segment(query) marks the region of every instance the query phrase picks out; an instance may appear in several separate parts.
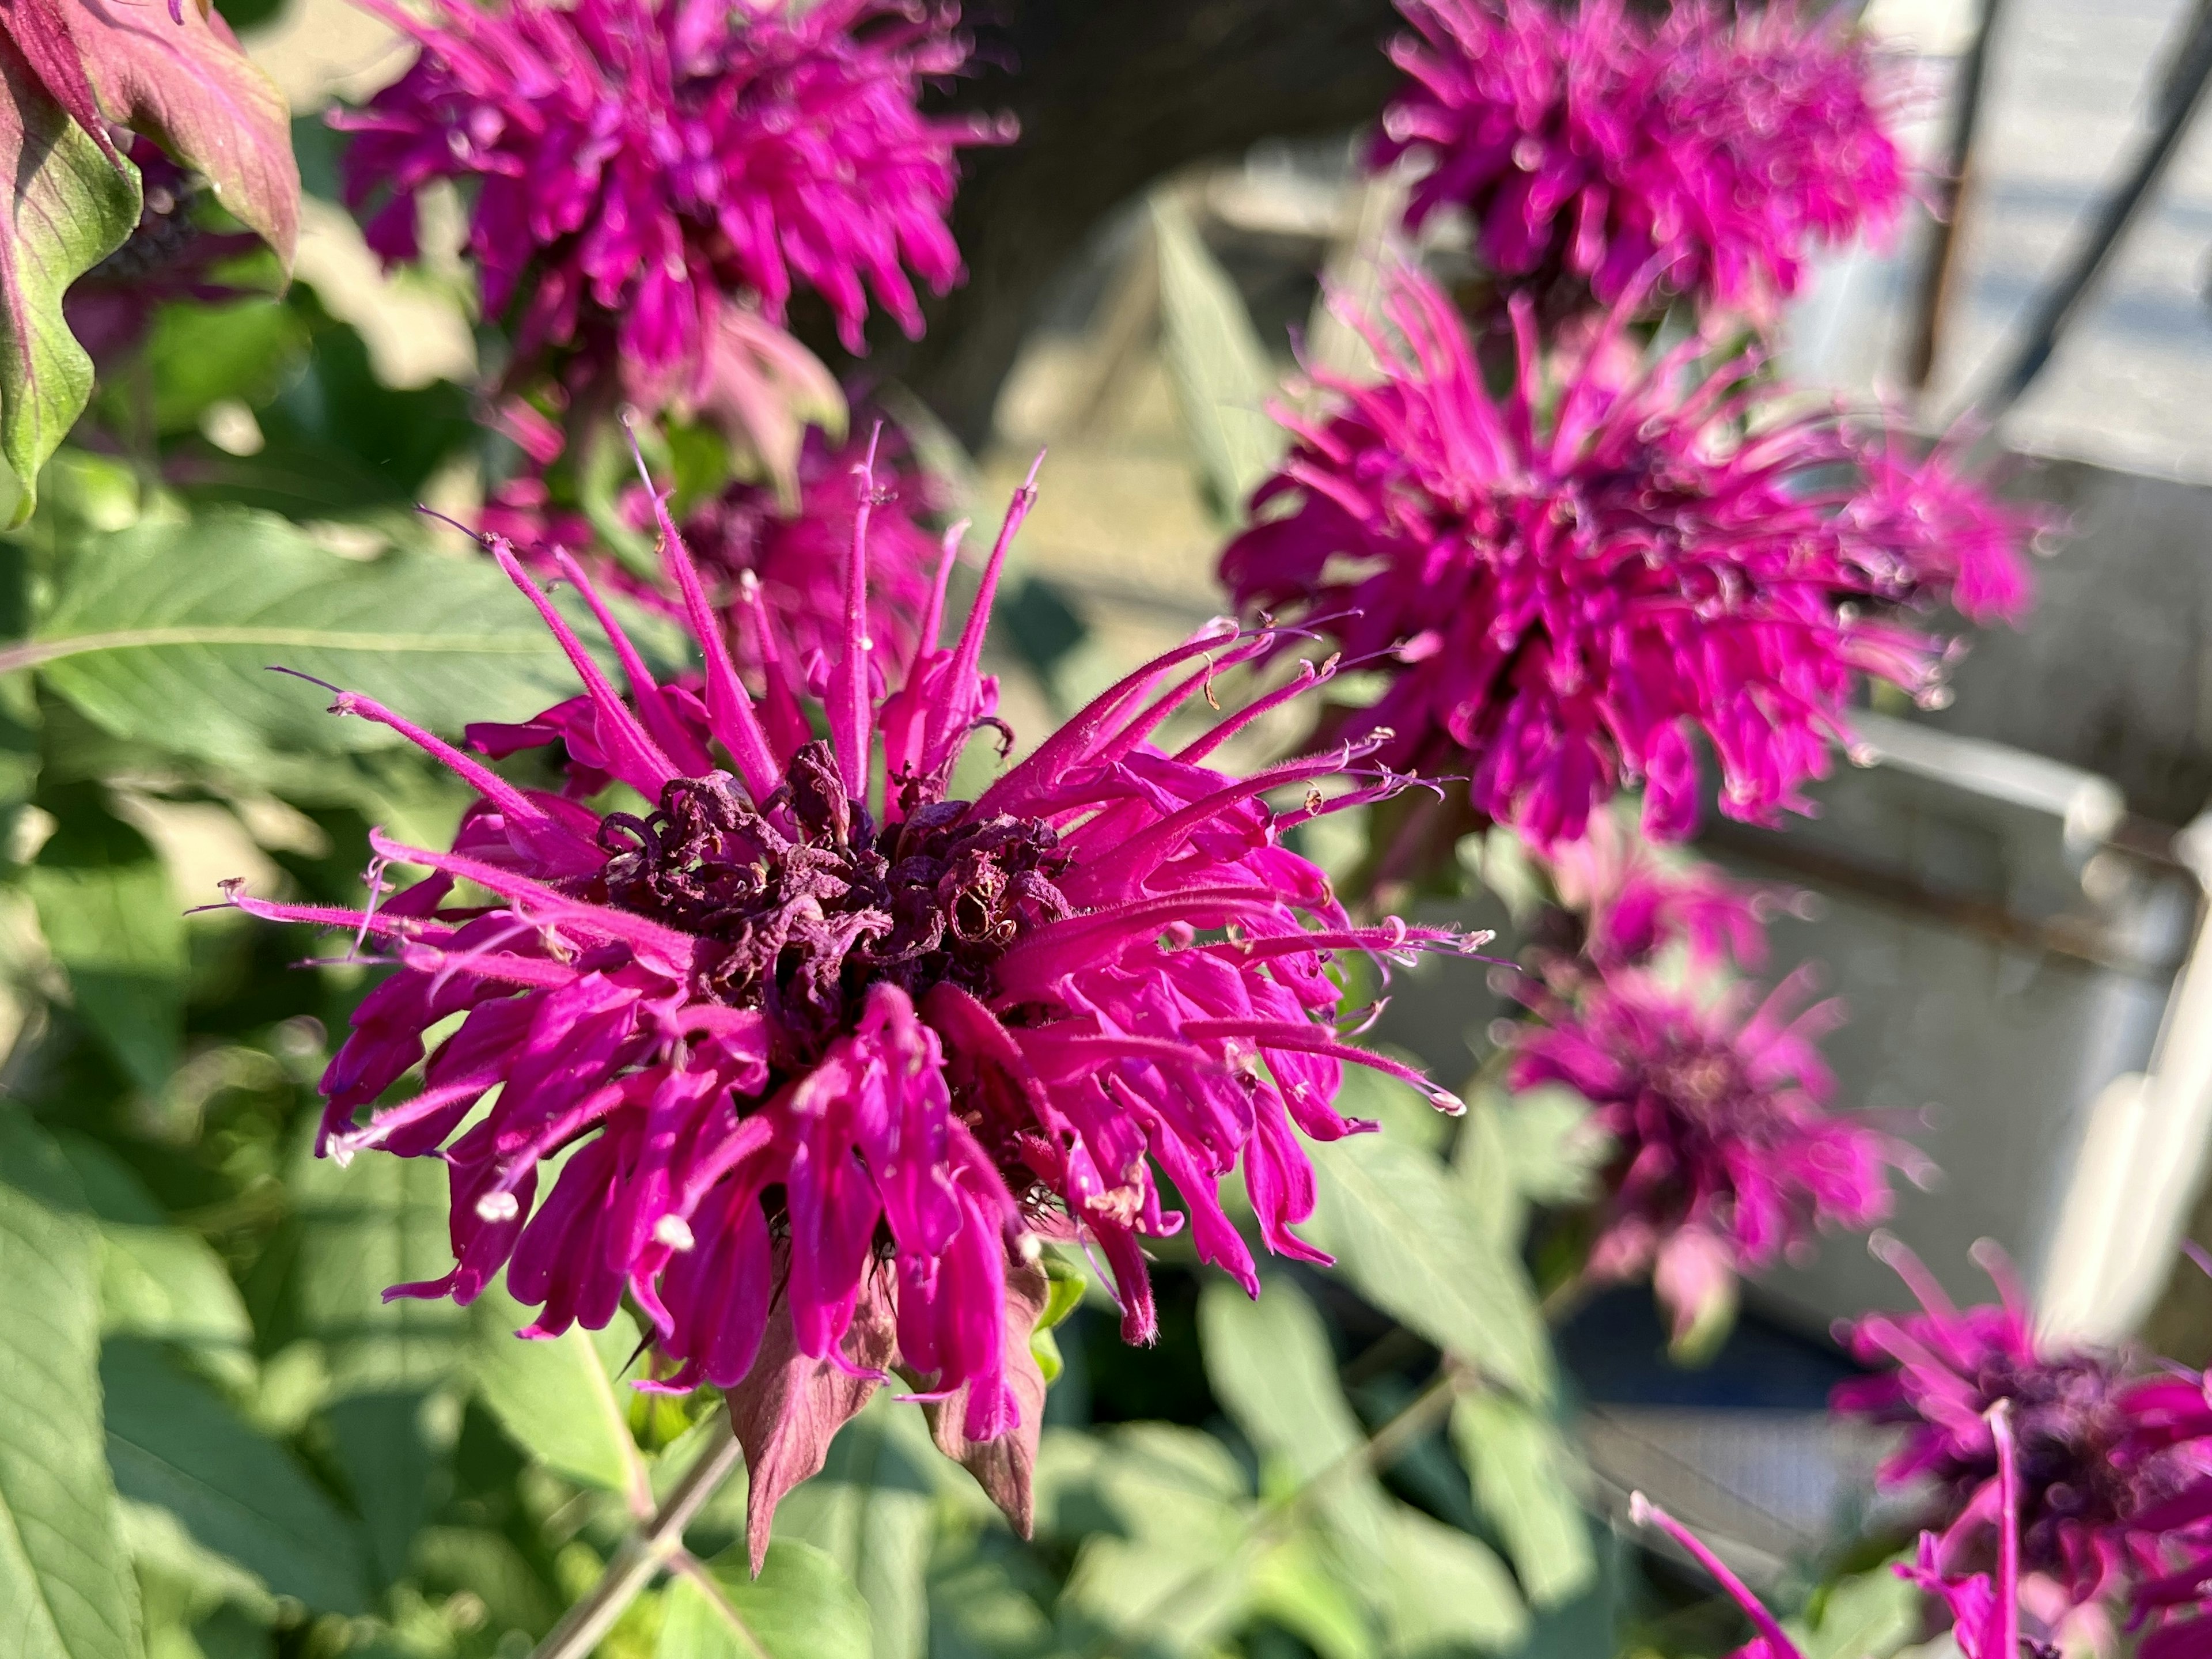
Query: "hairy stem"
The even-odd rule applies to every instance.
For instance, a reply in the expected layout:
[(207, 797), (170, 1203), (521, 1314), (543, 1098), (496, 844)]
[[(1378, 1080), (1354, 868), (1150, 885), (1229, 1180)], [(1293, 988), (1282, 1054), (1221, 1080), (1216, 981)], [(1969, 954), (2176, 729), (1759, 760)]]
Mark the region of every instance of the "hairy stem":
[(532, 1652), (532, 1659), (586, 1659), (639, 1594), (682, 1553), (684, 1529), (743, 1460), (726, 1409), (718, 1416), (705, 1448), (664, 1503), (622, 1542), (592, 1590), (573, 1606)]

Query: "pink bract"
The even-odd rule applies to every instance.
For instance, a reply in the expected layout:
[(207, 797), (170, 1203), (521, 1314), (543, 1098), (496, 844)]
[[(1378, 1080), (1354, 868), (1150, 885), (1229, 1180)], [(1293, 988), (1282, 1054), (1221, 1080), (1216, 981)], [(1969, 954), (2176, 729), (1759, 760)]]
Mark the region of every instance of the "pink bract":
[(1410, 82), (1387, 109), (1371, 155), (1378, 167), (1410, 155), (1426, 165), (1413, 188), (1406, 217), (1413, 230), (1448, 207), (1468, 213), (1479, 254), (1503, 278), (1540, 289), (1567, 279), (1609, 305), (1654, 273), (1669, 289), (1765, 316), (1802, 285), (1809, 253), (1863, 233), (1887, 234), (1908, 197), (1903, 155), (1889, 135), (1869, 54), (1832, 19), (1813, 22), (1786, 2), (1730, 17), (1729, 8), (1690, 0), (1650, 22), (1620, 0), (1589, 0), (1567, 9), (1537, 0), (1400, 0), (1415, 31), (1391, 49)]
[[(1388, 687), (1367, 708), (1336, 712), (1330, 738), (1382, 737), (1378, 760), (1441, 776), (1465, 773), (1476, 812), (1511, 825), (1540, 850), (1582, 836), (1593, 811), (1626, 785), (1642, 784), (1645, 833), (1662, 841), (1686, 836), (1699, 817), (1698, 736), (1718, 761), (1723, 812), (1761, 823), (1807, 805), (1801, 786), (1828, 771), (1856, 688), (1871, 677), (1935, 699), (1944, 641), (1897, 617), (1963, 584), (1966, 555), (1900, 505), (1939, 477), (1950, 509), (1963, 489), (1940, 455), (1916, 471), (1891, 437), (1869, 437), (1832, 414), (1785, 411), (1778, 388), (1749, 383), (1749, 357), (1699, 370), (1694, 339), (1646, 368), (1619, 369), (1625, 305), (1555, 389), (1549, 386), (1529, 301), (1512, 302), (1516, 379), (1502, 397), (1489, 392), (1462, 320), (1428, 278), (1401, 268), (1385, 283), (1382, 326), (1368, 329), (1384, 376), (1373, 386), (1316, 375), (1337, 404), (1326, 419), (1281, 415), (1296, 441), (1277, 474), (1255, 492), (1251, 526), (1224, 550), (1220, 574), (1243, 606), (1323, 633), (1353, 662), (1387, 672)], [(2002, 590), (1984, 564), (2019, 559), (2010, 547), (1973, 555), (1977, 603)]]
[[(570, 653), (586, 692), (531, 727), (483, 730), (487, 748), (562, 738), (573, 766), (626, 784), (644, 805), (621, 811), (519, 786), (366, 696), (341, 692), (335, 708), (396, 729), (479, 791), (450, 851), (408, 847), (377, 834), (371, 906), (359, 913), (233, 898), (256, 915), (343, 927), (387, 951), (396, 970), (364, 1000), (325, 1079), (321, 1152), (441, 1158), (451, 1173), (453, 1269), (390, 1294), (470, 1300), (504, 1267), (510, 1291), (541, 1310), (529, 1336), (605, 1323), (626, 1296), (648, 1321), (675, 1387), (721, 1385), (750, 1454), (756, 1555), (780, 1492), (819, 1466), (828, 1436), (893, 1367), (935, 1404), (939, 1442), (966, 1458), (1023, 1524), (1043, 1387), (1025, 1340), (1042, 1292), (1039, 1241), (1074, 1239), (1104, 1264), (1132, 1342), (1157, 1332), (1143, 1242), (1190, 1228), (1196, 1253), (1257, 1293), (1254, 1260), (1215, 1190), (1239, 1164), (1261, 1237), (1278, 1254), (1326, 1261), (1292, 1231), (1316, 1201), (1304, 1139), (1332, 1140), (1364, 1127), (1333, 1109), (1345, 1063), (1391, 1072), (1451, 1109), (1452, 1097), (1339, 1033), (1334, 957), (1462, 946), (1440, 930), (1350, 922), (1321, 871), (1284, 845), (1283, 832), (1315, 814), (1398, 788), (1388, 776), (1323, 800), (1320, 781), (1362, 763), (1352, 750), (1233, 776), (1213, 757), (1273, 696), (1175, 749), (1157, 742), (1164, 720), (1273, 641), (1221, 622), (1113, 686), (970, 800), (948, 798), (949, 781), (972, 735), (996, 730), (995, 682), (979, 667), (992, 594), (1033, 490), (1018, 492), (957, 642), (939, 642), (950, 544), (909, 650), (868, 639), (862, 578), (872, 490), (862, 478), (840, 637), (809, 685), (786, 658), (764, 660), (762, 695), (748, 694), (684, 543), (656, 504), (670, 574), (707, 665), (700, 681), (659, 684), (599, 606), (627, 684), (615, 686), (502, 543), (491, 550)], [(563, 553), (555, 563), (599, 607), (582, 568)], [(412, 885), (388, 885), (388, 865), (426, 871)]]

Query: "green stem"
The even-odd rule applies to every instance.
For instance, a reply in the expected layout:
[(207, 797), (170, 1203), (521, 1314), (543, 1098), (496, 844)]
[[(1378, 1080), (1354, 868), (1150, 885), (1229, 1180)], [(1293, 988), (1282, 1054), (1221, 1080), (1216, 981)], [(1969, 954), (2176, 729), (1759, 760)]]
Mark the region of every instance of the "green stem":
[(718, 1418), (705, 1449), (663, 1504), (622, 1542), (592, 1590), (573, 1606), (532, 1652), (532, 1659), (585, 1659), (617, 1622), (630, 1603), (683, 1553), (683, 1531), (741, 1462), (743, 1454), (726, 1410)]

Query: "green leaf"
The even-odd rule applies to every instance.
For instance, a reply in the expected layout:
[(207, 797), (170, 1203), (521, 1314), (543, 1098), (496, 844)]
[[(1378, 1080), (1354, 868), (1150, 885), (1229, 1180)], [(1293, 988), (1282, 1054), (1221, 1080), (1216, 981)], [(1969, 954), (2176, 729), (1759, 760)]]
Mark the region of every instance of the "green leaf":
[(1252, 1613), (1270, 1619), (1296, 1634), (1322, 1659), (1370, 1659), (1378, 1644), (1359, 1599), (1352, 1592), (1340, 1561), (1331, 1558), (1319, 1539), (1307, 1532), (1268, 1552), (1254, 1571)]
[(222, 306), (180, 303), (161, 307), (130, 381), (102, 391), (102, 410), (115, 410), (150, 393), (152, 418), (156, 430), (166, 435), (192, 430), (209, 407), (228, 398), (258, 404), (274, 395), (288, 374), (298, 373), (308, 345), (308, 330), (295, 308), (272, 298), (258, 297)]
[(1210, 1280), (1200, 1293), (1199, 1326), (1208, 1379), (1220, 1403), (1249, 1440), (1297, 1485), (1325, 1479), (1316, 1495), (1334, 1530), (1348, 1547), (1366, 1555), (1382, 1548), (1387, 1502), (1370, 1469), (1344, 1465), (1361, 1452), (1367, 1439), (1338, 1382), (1336, 1362), (1319, 1315), (1293, 1283), (1275, 1277), (1255, 1302), (1219, 1280)]
[(8, 1427), (0, 1436), (0, 1648), (13, 1659), (131, 1659), (137, 1645), (136, 1591), (125, 1559), (102, 1438), (98, 1358), (97, 1239), (73, 1174), (50, 1139), (16, 1107), (0, 1103), (0, 1412)]
[(157, 854), (137, 830), (112, 816), (96, 787), (79, 784), (41, 797), (58, 822), (25, 878), (48, 946), (68, 973), (77, 1012), (141, 1091), (157, 1097), (165, 1088), (181, 1054), (187, 957), (182, 911)]
[(1510, 1575), (1494, 1553), (1478, 1540), (1406, 1505), (1394, 1510), (1387, 1548), (1387, 1577), (1377, 1600), (1384, 1616), (1389, 1653), (1410, 1659), (1467, 1644), (1492, 1653), (1510, 1649), (1526, 1635), (1529, 1623)]
[(453, 732), (463, 721), (522, 720), (576, 692), (576, 678), (544, 621), (489, 560), (394, 551), (373, 561), (349, 560), (318, 547), (284, 520), (251, 511), (216, 508), (185, 522), (149, 522), (86, 541), (28, 642), (0, 653), (0, 672), (33, 666), (52, 688), (109, 733), (204, 758), (249, 765), (271, 750), (325, 752), (386, 746), (404, 740), (381, 725), (328, 714), (329, 697), (296, 678), (267, 672), (275, 664), (374, 696), (426, 725)]
[(1155, 195), (1152, 210), (1158, 262), (1164, 357), (1184, 426), (1217, 512), (1230, 520), (1240, 515), (1244, 501), (1283, 452), (1286, 436), (1265, 411), (1279, 379), (1233, 283), (1200, 240), (1186, 210), (1169, 195)]
[(446, 1168), (439, 1160), (370, 1154), (345, 1167), (307, 1156), (303, 1146), (292, 1181), (302, 1222), (293, 1284), (302, 1334), (323, 1345), (334, 1396), (434, 1386), (461, 1369), (470, 1348), (469, 1313), (442, 1299), (383, 1298), (387, 1286), (441, 1278), (453, 1265), (447, 1232), (447, 1185)]
[(1054, 1492), (1047, 1501), (1063, 1538), (1082, 1534), (1079, 1550), (1058, 1609), (1067, 1647), (1092, 1651), (1101, 1633), (1138, 1650), (1179, 1653), (1201, 1649), (1243, 1617), (1251, 1585), (1251, 1562), (1242, 1552), (1254, 1515), (1249, 1476), (1222, 1442), (1194, 1429), (1140, 1422), (1115, 1428), (1096, 1451), (1048, 1438), (1055, 1477), (1067, 1467), (1072, 1486), (1083, 1480), (1085, 1464), (1096, 1501), (1084, 1504), (1074, 1492)]
[(1816, 1622), (1790, 1621), (1784, 1626), (1797, 1640), (1804, 1659), (1889, 1659), (1918, 1636), (1922, 1624), (1922, 1592), (1885, 1566), (1844, 1579), (1828, 1589), (1820, 1599)]
[(1492, 1391), (1464, 1395), (1454, 1406), (1452, 1435), (1470, 1474), (1477, 1501), (1504, 1543), (1528, 1600), (1539, 1608), (1557, 1607), (1583, 1590), (1594, 1581), (1595, 1569), (1585, 1518), (1575, 1495), (1576, 1460), (1556, 1425), (1523, 1403)]
[(1004, 1534), (987, 1532), (969, 1541), (963, 1551), (957, 1545), (939, 1553), (930, 1580), (930, 1659), (1039, 1659), (1064, 1651), (1054, 1644), (1052, 1624), (1036, 1601), (1017, 1583), (1011, 1568), (1026, 1559)]
[(915, 1412), (880, 1395), (834, 1439), (823, 1470), (787, 1495), (777, 1511), (776, 1534), (813, 1545), (830, 1555), (857, 1588), (871, 1611), (873, 1659), (923, 1659), (928, 1639), (927, 1575), (931, 1540), (932, 1491), (922, 1462), (934, 1455), (926, 1429)]
[(671, 1586), (657, 1651), (659, 1659), (870, 1659), (871, 1638), (867, 1605), (833, 1559), (823, 1551), (805, 1544), (779, 1539), (772, 1542), (759, 1579), (750, 1577), (742, 1544), (704, 1564), (720, 1602), (687, 1577), (679, 1577)]
[(534, 1640), (556, 1622), (562, 1609), (552, 1591), (514, 1542), (497, 1533), (484, 1529), (439, 1527), (427, 1529), (417, 1538), (415, 1555), (426, 1589), (449, 1593), (465, 1590), (485, 1603), (484, 1633), (495, 1641), (507, 1630), (518, 1630)]
[(331, 1403), (325, 1412), (331, 1447), (362, 1520), (374, 1584), (386, 1589), (407, 1574), (414, 1539), (432, 1510), (432, 1484), (441, 1460), (425, 1427), (428, 1395), (422, 1388), (355, 1392)]
[(252, 455), (232, 455), (204, 441), (186, 440), (172, 447), (183, 461), (173, 469), (183, 493), (196, 504), (228, 502), (264, 508), (302, 520), (387, 518), (410, 512), (434, 471), (474, 441), (469, 393), (447, 380), (410, 388), (388, 388), (378, 380), (360, 331), (329, 315), (307, 285), (296, 283), (285, 297), (284, 307), (306, 330), (312, 344), (304, 371), (289, 380), (269, 403), (253, 407), (264, 445)]
[[(1456, 1182), (1435, 1158), (1386, 1131), (1379, 1134), (1354, 1136), (1320, 1150), (1315, 1159), (1320, 1201), (1306, 1234), (1338, 1256), (1342, 1269), (1368, 1300), (1448, 1352), (1532, 1399), (1548, 1399), (1555, 1384), (1548, 1340), (1527, 1273), (1508, 1242), (1491, 1235)], [(1413, 1092), (1361, 1068), (1348, 1068), (1340, 1108), (1354, 1115), (1380, 1115), (1368, 1108), (1376, 1091)]]
[(131, 1169), (106, 1146), (84, 1136), (64, 1133), (56, 1140), (83, 1188), (87, 1206), (96, 1218), (100, 1238), (100, 1293), (102, 1334), (139, 1336), (196, 1350), (205, 1358), (225, 1362), (242, 1380), (251, 1369), (252, 1327), (243, 1299), (221, 1258), (202, 1237), (167, 1224), (163, 1212)]
[(118, 1491), (129, 1499), (170, 1510), (198, 1544), (244, 1566), (275, 1594), (294, 1596), (315, 1610), (352, 1614), (368, 1605), (357, 1530), (283, 1449), (238, 1419), (215, 1394), (149, 1344), (122, 1339), (107, 1344), (100, 1368), (107, 1402), (108, 1453)]
[(0, 57), (5, 97), (0, 100), (0, 174), (11, 181), (10, 205), (0, 227), (0, 451), (20, 485), (10, 525), (21, 525), (33, 509), (37, 476), (85, 406), (93, 386), (94, 365), (67, 328), (63, 298), (70, 283), (123, 244), (137, 221), (142, 203), (136, 170), (112, 165), (88, 135), (49, 95), (21, 53), (11, 46)]
[(619, 1311), (604, 1331), (588, 1332), (577, 1326), (553, 1339), (522, 1340), (515, 1333), (534, 1322), (537, 1315), (495, 1285), (472, 1306), (471, 1364), (478, 1394), (516, 1443), (539, 1462), (568, 1479), (647, 1503), (652, 1494), (647, 1474), (629, 1425), (630, 1388), (617, 1380), (634, 1358), (639, 1345), (636, 1328), (628, 1314)]

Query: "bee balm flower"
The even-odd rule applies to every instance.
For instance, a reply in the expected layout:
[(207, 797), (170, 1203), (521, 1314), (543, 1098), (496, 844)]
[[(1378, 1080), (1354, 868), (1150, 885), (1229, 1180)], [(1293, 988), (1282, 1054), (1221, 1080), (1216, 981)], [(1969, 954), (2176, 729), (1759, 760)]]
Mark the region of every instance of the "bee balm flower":
[(1706, 0), (1691, 0), (1650, 22), (1620, 0), (1589, 0), (1567, 9), (1538, 0), (1400, 0), (1415, 31), (1391, 51), (1410, 82), (1386, 110), (1372, 155), (1378, 167), (1410, 155), (1426, 163), (1407, 208), (1409, 229), (1448, 207), (1467, 211), (1484, 262), (1513, 284), (1542, 291), (1565, 282), (1613, 303), (1654, 269), (1668, 288), (1763, 314), (1801, 287), (1813, 249), (1892, 228), (1907, 196), (1903, 156), (1887, 131), (1866, 50), (1827, 21), (1808, 26), (1787, 3), (1737, 15)]
[(1932, 1488), (1933, 1560), (1945, 1569), (1987, 1556), (1999, 1495), (1998, 1450), (1984, 1417), (1995, 1404), (2008, 1406), (2020, 1449), (2020, 1546), (2024, 1570), (2051, 1581), (2075, 1605), (2102, 1598), (2122, 1601), (2178, 1566), (2178, 1550), (2206, 1559), (2212, 1547), (2186, 1544), (2181, 1522), (2168, 1526), (2162, 1512), (2198, 1493), (2198, 1522), (2212, 1502), (2212, 1421), (2202, 1379), (2188, 1375), (2132, 1376), (2115, 1352), (2041, 1341), (2008, 1266), (1991, 1245), (1975, 1251), (2001, 1292), (1998, 1305), (1956, 1308), (1911, 1253), (1890, 1239), (1876, 1246), (1917, 1295), (1923, 1310), (1905, 1316), (1868, 1315), (1843, 1332), (1857, 1359), (1894, 1368), (1838, 1386), (1832, 1400), (1837, 1411), (1906, 1427), (1905, 1442), (1881, 1472), (1885, 1486), (1925, 1482)]
[(916, 106), (921, 81), (959, 68), (966, 47), (946, 31), (950, 13), (909, 12), (878, 0), (697, 7), (668, 0), (512, 0), (491, 8), (444, 0), (429, 22), (386, 0), (364, 3), (421, 44), (421, 57), (399, 81), (333, 123), (358, 135), (344, 155), (346, 202), (368, 217), (368, 243), (391, 262), (416, 258), (418, 193), (438, 179), (474, 182), (469, 241), (490, 315), (520, 306), (515, 346), (523, 359), (581, 341), (643, 401), (712, 349), (721, 295), (748, 292), (779, 323), (796, 280), (826, 299), (848, 349), (860, 350), (870, 295), (913, 336), (923, 326), (908, 271), (942, 293), (962, 275), (945, 216), (956, 187), (956, 149), (993, 136), (974, 122), (925, 118)]
[[(1530, 302), (1513, 301), (1517, 379), (1503, 397), (1489, 392), (1460, 319), (1427, 278), (1402, 268), (1387, 283), (1382, 309), (1397, 337), (1370, 330), (1384, 378), (1371, 386), (1319, 376), (1341, 405), (1326, 420), (1284, 416), (1297, 441), (1277, 475), (1255, 492), (1252, 525), (1224, 550), (1221, 578), (1248, 610), (1278, 612), (1333, 637), (1348, 659), (1388, 669), (1388, 689), (1366, 708), (1340, 713), (1334, 737), (1390, 733), (1377, 756), (1384, 764), (1442, 774), (1466, 772), (1475, 811), (1511, 825), (1541, 851), (1582, 836), (1592, 811), (1627, 784), (1643, 784), (1646, 833), (1674, 841), (1694, 828), (1699, 801), (1693, 737), (1702, 733), (1720, 764), (1723, 811), (1763, 823), (1804, 805), (1802, 784), (1826, 772), (1855, 689), (1868, 676), (1936, 698), (1942, 641), (1887, 614), (1948, 592), (1952, 582), (1913, 514), (1874, 509), (1861, 465), (1869, 442), (1832, 416), (1779, 415), (1744, 436), (1742, 417), (1771, 393), (1741, 388), (1752, 365), (1741, 358), (1700, 376), (1689, 369), (1695, 341), (1640, 373), (1615, 371), (1624, 310), (1553, 398), (1546, 395)], [(1885, 472), (1880, 499), (1893, 504), (1906, 487)]]
[(1795, 975), (1754, 1006), (1747, 985), (1704, 1001), (1638, 969), (1617, 968), (1575, 979), (1571, 997), (1536, 988), (1522, 993), (1547, 1023), (1517, 1029), (1509, 1080), (1516, 1090), (1561, 1083), (1592, 1103), (1592, 1119), (1614, 1142), (1589, 1271), (1601, 1281), (1652, 1272), (1662, 1298), (1674, 1310), (1676, 1341), (1687, 1340), (1706, 1314), (1728, 1304), (1735, 1278), (1805, 1252), (1820, 1226), (1867, 1227), (1889, 1212), (1889, 1169), (1918, 1161), (1909, 1146), (1825, 1106), (1834, 1084), (1815, 1043), (1842, 1016), (1832, 1000), (1799, 1012), (1804, 980)]
[[(1040, 1237), (1078, 1239), (1105, 1262), (1133, 1342), (1157, 1332), (1142, 1242), (1190, 1227), (1196, 1251), (1257, 1293), (1253, 1259), (1215, 1193), (1240, 1163), (1261, 1237), (1278, 1254), (1325, 1261), (1291, 1231), (1315, 1203), (1304, 1139), (1333, 1140), (1358, 1127), (1332, 1107), (1346, 1062), (1400, 1074), (1449, 1109), (1453, 1097), (1339, 1034), (1332, 958), (1463, 945), (1436, 929), (1352, 926), (1320, 870), (1284, 845), (1283, 831), (1328, 807), (1318, 781), (1359, 760), (1346, 750), (1233, 777), (1212, 763), (1218, 744), (1274, 697), (1174, 750), (1154, 741), (1170, 713), (1271, 641), (1218, 623), (1112, 687), (970, 801), (949, 796), (950, 778), (971, 735), (995, 726), (995, 683), (978, 667), (990, 603), (1011, 539), (1034, 494), (1018, 493), (957, 643), (939, 642), (950, 546), (910, 652), (878, 646), (865, 632), (866, 494), (848, 562), (843, 635), (808, 691), (789, 662), (770, 661), (763, 696), (747, 695), (687, 550), (657, 503), (667, 562), (707, 665), (698, 685), (657, 684), (601, 609), (629, 684), (618, 690), (502, 544), (492, 550), (570, 653), (586, 692), (559, 725), (574, 760), (634, 789), (642, 809), (609, 811), (520, 787), (371, 699), (341, 692), (336, 710), (389, 725), (479, 791), (449, 851), (373, 839), (380, 860), (426, 873), (358, 913), (234, 899), (257, 915), (339, 926), (385, 944), (397, 970), (364, 1000), (325, 1077), (321, 1151), (441, 1157), (451, 1172), (453, 1269), (390, 1294), (470, 1300), (504, 1266), (509, 1291), (541, 1312), (526, 1335), (605, 1325), (626, 1292), (647, 1316), (678, 1385), (721, 1385), (748, 1445), (756, 1554), (781, 1492), (819, 1467), (829, 1435), (895, 1364), (938, 1401), (939, 1441), (977, 1457), (1000, 1500), (1024, 1524), (1042, 1385), (1025, 1343), (1042, 1276), (1030, 1262)], [(597, 604), (583, 571), (564, 555), (559, 567)], [(1335, 804), (1396, 788), (1388, 776)], [(419, 1087), (380, 1104), (419, 1066)]]

